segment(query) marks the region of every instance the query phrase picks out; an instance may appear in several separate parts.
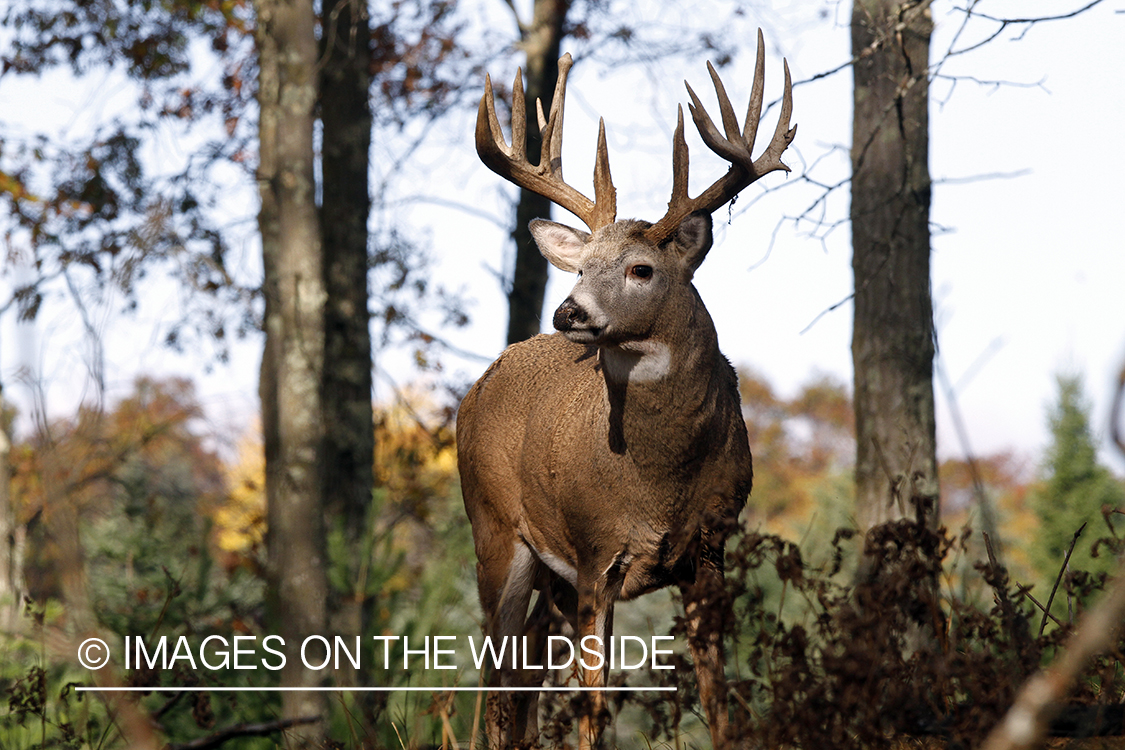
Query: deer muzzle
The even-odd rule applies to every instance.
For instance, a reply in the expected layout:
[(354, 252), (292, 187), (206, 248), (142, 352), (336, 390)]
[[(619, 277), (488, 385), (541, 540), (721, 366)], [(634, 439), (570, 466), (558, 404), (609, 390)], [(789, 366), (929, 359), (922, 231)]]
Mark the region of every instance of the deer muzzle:
[(590, 326), (590, 317), (586, 310), (575, 301), (573, 297), (568, 297), (556, 310), (553, 317), (553, 326), (560, 332), (573, 341), (587, 343), (597, 339), (602, 332), (601, 328)]

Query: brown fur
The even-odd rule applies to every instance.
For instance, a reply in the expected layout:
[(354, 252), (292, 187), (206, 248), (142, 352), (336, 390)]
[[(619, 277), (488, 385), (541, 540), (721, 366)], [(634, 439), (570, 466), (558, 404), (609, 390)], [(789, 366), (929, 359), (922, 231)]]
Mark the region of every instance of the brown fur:
[[(462, 489), (476, 544), (479, 589), (488, 634), (495, 638), (542, 630), (538, 621), (559, 597), (577, 636), (610, 634), (613, 604), (674, 583), (683, 589), (701, 698), (716, 748), (728, 746), (723, 656), (718, 632), (703, 627), (702, 614), (721, 590), (723, 545), (751, 488), (751, 459), (734, 370), (719, 351), (714, 326), (690, 279), (711, 245), (710, 216), (698, 215), (686, 219), (677, 236), (658, 247), (643, 237), (644, 222), (617, 222), (591, 236), (575, 233), (584, 243), (576, 262), (584, 275), (555, 320), (569, 329), (510, 346), (471, 389), (461, 404), (457, 428)], [(489, 699), (487, 727), (491, 747), (533, 746), (537, 741), (536, 694), (495, 692)], [(603, 693), (594, 693), (592, 715), (581, 717), (581, 747), (596, 746), (605, 718)], [(503, 668), (492, 675), (492, 687), (541, 684), (543, 673)], [(668, 355), (666, 368), (660, 356), (649, 357), (648, 366), (661, 376), (632, 379), (628, 368), (638, 354), (653, 351)], [(604, 669), (583, 674), (584, 685), (605, 685)], [(538, 663), (545, 637), (538, 631), (529, 662)], [(534, 612), (527, 618), (531, 589), (542, 591)], [(641, 264), (653, 271), (650, 279), (630, 276)], [(603, 319), (611, 322), (603, 329), (581, 329)], [(562, 581), (573, 570), (574, 592)], [(537, 233), (541, 247), (549, 241)]]

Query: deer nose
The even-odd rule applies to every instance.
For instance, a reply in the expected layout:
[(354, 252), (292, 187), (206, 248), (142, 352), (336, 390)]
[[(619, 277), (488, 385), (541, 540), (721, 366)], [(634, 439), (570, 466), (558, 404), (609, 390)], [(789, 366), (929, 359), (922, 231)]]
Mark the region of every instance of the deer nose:
[(562, 332), (574, 330), (578, 326), (588, 321), (588, 313), (572, 298), (568, 297), (557, 309), (554, 314), (553, 323), (555, 329)]

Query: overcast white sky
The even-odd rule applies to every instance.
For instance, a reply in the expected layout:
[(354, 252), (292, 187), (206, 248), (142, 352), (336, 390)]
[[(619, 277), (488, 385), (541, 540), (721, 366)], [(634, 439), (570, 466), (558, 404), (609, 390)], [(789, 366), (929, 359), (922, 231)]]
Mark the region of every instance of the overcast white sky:
[[(1045, 410), (1055, 396), (1054, 377), (1059, 371), (1084, 374), (1096, 431), (1104, 438), (1113, 383), (1125, 360), (1125, 243), (1121, 238), (1125, 165), (1125, 2), (1107, 0), (1077, 19), (1010, 28), (985, 47), (947, 62), (940, 73), (967, 78), (936, 81), (931, 90), (931, 168), (933, 189), (933, 289), (941, 364), (953, 382), (977, 454), (1011, 449), (1036, 462), (1047, 439)], [(716, 212), (717, 244), (697, 275), (697, 285), (718, 326), (722, 348), (733, 363), (757, 369), (786, 394), (820, 372), (850, 383), (851, 272), (846, 190), (837, 190), (828, 201), (821, 226), (784, 219), (802, 215), (820, 193), (802, 174), (828, 184), (845, 177), (851, 123), (849, 70), (795, 90), (796, 141), (786, 159), (794, 174), (767, 176), (768, 196), (756, 185), (739, 200), (729, 226), (725, 209)], [(621, 217), (655, 218), (662, 214), (670, 183), (669, 146), (677, 104), (687, 101), (681, 81), (687, 77), (708, 106), (714, 101), (701, 60), (613, 72), (581, 60), (570, 77), (565, 154), (568, 180), (587, 190), (598, 114), (605, 117)], [(460, 347), (493, 358), (503, 345), (505, 307), (494, 273), (506, 256), (506, 232), (486, 217), (505, 221), (506, 187), (477, 161), (471, 145), (472, 114), (450, 118), (439, 144), (418, 154), (417, 179), (428, 193), (481, 208), (479, 214), (421, 204), (402, 209), (406, 218), (429, 235), (436, 279), (473, 299), (469, 329), (448, 333)], [(236, 349), (231, 365), (204, 372), (199, 357), (173, 355), (158, 344), (174, 312), (166, 287), (149, 298), (135, 321), (119, 321), (108, 308), (102, 314), (110, 388), (123, 392), (136, 372), (180, 373), (197, 377), (205, 403), (218, 424), (243, 425), (255, 406), (260, 341), (252, 339)], [(737, 109), (744, 106), (752, 74), (753, 27), (760, 22), (768, 38), (767, 100), (780, 93), (780, 54), (787, 56), (795, 82), (836, 67), (849, 58), (848, 3), (773, 3), (747, 25), (746, 54), (722, 76)], [(9, 315), (0, 324), (0, 377), (11, 387), (16, 366), (29, 360), (39, 363), (50, 402), (65, 410), (81, 395), (86, 354), (76, 340), (73, 312), (49, 309), (34, 331), (16, 332)], [(80, 126), (93, 94), (68, 92), (54, 82), (0, 81), (0, 123), (11, 128), (14, 110), (36, 111), (34, 123), (52, 133)], [(1071, 1), (982, 1), (977, 10), (999, 18), (1051, 15), (1081, 7), (1086, 0)], [(947, 49), (962, 17), (949, 2), (935, 2), (934, 61)], [(229, 208), (244, 235), (247, 267), (253, 272), (253, 201), (244, 197)], [(706, 162), (702, 143), (691, 139), (694, 192), (723, 170), (717, 160)], [(938, 422), (941, 454), (960, 455), (945, 396), (938, 392)], [(411, 377), (405, 355), (385, 355), (379, 361), (399, 383)], [(471, 379), (483, 369), (484, 362), (449, 358), (447, 366)], [(565, 298), (571, 280), (556, 273), (549, 290), (549, 307)], [(982, 20), (957, 43), (962, 48), (997, 29)], [(162, 143), (155, 153), (182, 157), (182, 144)], [(762, 137), (771, 132), (777, 110), (770, 110)], [(19, 388), (8, 387), (5, 396), (23, 402)], [(1103, 451), (1119, 472), (1125, 463)], [(1031, 85), (994, 86), (988, 80)]]

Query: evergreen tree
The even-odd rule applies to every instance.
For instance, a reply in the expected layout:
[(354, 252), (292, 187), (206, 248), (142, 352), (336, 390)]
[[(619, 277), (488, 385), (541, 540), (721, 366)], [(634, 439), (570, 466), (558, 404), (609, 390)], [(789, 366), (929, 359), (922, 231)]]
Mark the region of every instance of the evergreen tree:
[(1069, 564), (1070, 571), (1107, 572), (1112, 569), (1114, 562), (1105, 551), (1096, 558), (1090, 553), (1095, 539), (1109, 534), (1101, 513), (1104, 506), (1119, 508), (1125, 506), (1125, 486), (1105, 467), (1098, 463), (1095, 439), (1090, 426), (1090, 403), (1086, 400), (1081, 377), (1059, 375), (1059, 399), (1047, 417), (1053, 440), (1047, 452), (1040, 484), (1031, 497), (1031, 506), (1040, 521), (1040, 531), (1031, 557), (1049, 587), (1057, 575), (1076, 531), (1085, 523), (1086, 527), (1074, 549)]

